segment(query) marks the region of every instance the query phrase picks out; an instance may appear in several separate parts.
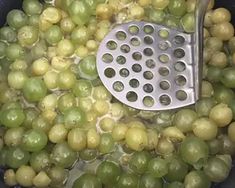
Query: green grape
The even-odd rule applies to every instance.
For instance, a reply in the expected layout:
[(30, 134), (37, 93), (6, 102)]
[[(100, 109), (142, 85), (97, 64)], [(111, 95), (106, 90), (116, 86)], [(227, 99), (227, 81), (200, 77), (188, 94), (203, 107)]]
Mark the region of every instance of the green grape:
[(24, 0), (23, 3), (22, 7), (25, 12), (27, 15), (31, 15), (40, 14), (42, 11), (43, 6), (42, 5), (38, 0)]
[(35, 171), (36, 172), (41, 172), (39, 171), (44, 170), (49, 167), (51, 163), (49, 153), (44, 150), (40, 150), (42, 151), (32, 153), (31, 157), (30, 158), (30, 165)]
[(73, 88), (73, 92), (76, 97), (86, 97), (91, 95), (92, 90), (92, 86), (90, 82), (89, 81), (80, 79), (81, 80), (78, 80), (75, 84)]
[(39, 35), (38, 28), (33, 26), (27, 26), (29, 25), (22, 27), (21, 27), (18, 32), (18, 36), (17, 37), (19, 42), (21, 46), (27, 47), (31, 46), (37, 42)]
[(14, 61), (18, 59), (23, 59), (25, 54), (25, 49), (23, 47), (16, 43), (11, 43), (13, 44), (8, 45), (6, 49), (6, 56), (10, 61)]
[(112, 162), (108, 161), (103, 161), (98, 167), (96, 171), (97, 176), (100, 181), (104, 184), (107, 185), (111, 185), (109, 186), (116, 184), (116, 183), (118, 179), (121, 174), (121, 170), (119, 166), (116, 164)]
[(59, 26), (55, 25), (52, 26), (46, 31), (45, 36), (46, 40), (49, 44), (54, 45), (58, 43), (62, 38), (63, 37), (62, 32)]
[(6, 163), (10, 168), (12, 168), (16, 169), (23, 165), (26, 165), (28, 162), (30, 158), (30, 156), (29, 152), (23, 150), (19, 147), (10, 147), (7, 152)]
[(17, 38), (17, 34), (15, 30), (10, 27), (6, 26), (1, 28), (0, 29), (0, 39), (7, 42), (12, 43), (12, 42), (16, 42)]
[(72, 107), (65, 111), (64, 115), (65, 127), (68, 129), (70, 129), (83, 126), (83, 125), (86, 121), (86, 117), (84, 112), (78, 107)]
[(193, 165), (194, 164), (195, 164), (201, 160), (204, 160), (208, 158), (209, 153), (209, 149), (207, 144), (202, 140), (196, 137), (187, 137), (182, 143), (180, 147), (180, 153), (183, 160), (188, 163)]
[(18, 29), (26, 25), (28, 20), (27, 15), (24, 15), (26, 14), (22, 11), (17, 9), (14, 9), (10, 11), (7, 16), (7, 22), (9, 26), (13, 28)]
[(96, 67), (96, 57), (94, 55), (90, 55), (86, 57), (79, 62), (78, 67), (79, 72), (79, 76), (85, 79), (92, 80), (96, 79), (98, 76), (98, 75)]
[(68, 8), (68, 10), (69, 14), (73, 21), (74, 22), (78, 25), (81, 26), (85, 24), (89, 21), (90, 12), (89, 7), (87, 3), (83, 1), (72, 1)]
[(21, 126), (24, 121), (25, 117), (25, 115), (22, 109), (17, 108), (13, 108), (11, 109), (7, 109), (2, 111), (0, 115), (1, 121), (1, 123), (5, 126), (10, 128), (11, 127), (17, 127)]
[(149, 153), (145, 151), (140, 151), (142, 152), (136, 152), (133, 154), (129, 163), (129, 167), (135, 172), (141, 174), (145, 173), (147, 171), (148, 163), (151, 158), (150, 154)]
[(40, 100), (45, 97), (47, 93), (47, 89), (45, 83), (40, 78), (36, 77), (30, 77), (25, 83), (23, 87), (23, 94), (26, 99), (30, 102), (36, 102)]
[(102, 184), (101, 183), (95, 175), (91, 174), (84, 173), (86, 174), (82, 174), (79, 178), (74, 181), (72, 188), (102, 188)]
[(62, 142), (64, 143), (59, 143), (54, 146), (51, 153), (50, 158), (52, 163), (56, 165), (64, 168), (68, 168), (72, 166), (77, 159), (77, 153), (72, 150), (68, 145), (66, 142)]
[(164, 176), (168, 173), (168, 166), (166, 160), (159, 158), (154, 158), (150, 160), (148, 164), (148, 173), (149, 173), (155, 177), (158, 178), (160, 178)]
[(183, 16), (186, 12), (186, 1), (184, 0), (170, 0), (168, 7), (170, 13), (173, 15), (178, 17)]
[(48, 139), (46, 134), (42, 131), (37, 129), (32, 129), (25, 132), (25, 133), (22, 139), (22, 148), (27, 151), (34, 152), (36, 152), (42, 150), (47, 144)]

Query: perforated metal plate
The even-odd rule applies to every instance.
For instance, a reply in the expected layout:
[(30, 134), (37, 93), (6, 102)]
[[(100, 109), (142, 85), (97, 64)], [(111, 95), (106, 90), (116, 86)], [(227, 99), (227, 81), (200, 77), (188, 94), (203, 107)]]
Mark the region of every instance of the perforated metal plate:
[(119, 100), (127, 105), (138, 109), (149, 110), (163, 110), (177, 108), (189, 105), (195, 103), (196, 97), (194, 76), (194, 35), (183, 33), (177, 30), (170, 29), (163, 26), (141, 21), (143, 22), (131, 22), (123, 24), (117, 26), (104, 38), (99, 47), (97, 55), (97, 67), (100, 78), (107, 89)]

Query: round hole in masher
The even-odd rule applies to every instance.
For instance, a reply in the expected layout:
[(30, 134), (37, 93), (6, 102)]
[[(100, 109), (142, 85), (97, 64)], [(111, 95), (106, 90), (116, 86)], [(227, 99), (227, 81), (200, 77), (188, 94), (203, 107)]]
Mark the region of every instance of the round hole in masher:
[(152, 34), (154, 31), (154, 27), (150, 25), (148, 25), (148, 24), (144, 26), (143, 31), (147, 34)]
[(186, 66), (184, 62), (180, 61), (179, 61), (175, 63), (174, 68), (177, 72), (183, 72), (186, 68)]
[(133, 35), (137, 35), (139, 32), (139, 27), (135, 25), (131, 25), (130, 27), (129, 25), (128, 31), (129, 29), (129, 33)]
[(120, 92), (124, 90), (124, 85), (121, 81), (117, 81), (113, 83), (113, 88), (116, 92)]
[(160, 29), (158, 33), (159, 37), (161, 37), (163, 39), (167, 39), (169, 36), (169, 31), (168, 31), (165, 29)]
[(162, 95), (159, 97), (159, 99), (160, 103), (165, 106), (172, 104), (171, 103), (171, 98), (166, 94)]
[(125, 64), (126, 62), (126, 58), (124, 56), (120, 55), (116, 58), (116, 62), (121, 65)]
[(129, 53), (130, 51), (130, 46), (126, 44), (122, 45), (120, 48), (121, 52), (125, 53)]
[(153, 50), (150, 48), (145, 48), (143, 52), (145, 56), (152, 56), (153, 54)]
[(107, 53), (105, 53), (102, 57), (102, 61), (106, 63), (110, 63), (113, 62), (113, 56), (111, 54)]
[(153, 78), (153, 73), (150, 71), (146, 71), (143, 73), (143, 77), (148, 80), (154, 79)]
[(177, 49), (175, 49), (173, 54), (175, 54), (173, 55), (177, 58), (183, 58), (185, 55), (185, 51), (183, 49), (179, 48)]
[(145, 63), (147, 67), (151, 69), (155, 68), (156, 64), (156, 62), (152, 59), (148, 59), (148, 61), (147, 59)]
[(185, 38), (182, 36), (178, 35), (174, 37), (173, 42), (177, 45), (183, 45), (185, 42)]
[(133, 88), (138, 88), (139, 86), (139, 81), (136, 79), (132, 79), (129, 81), (129, 85)]
[(153, 38), (150, 36), (145, 36), (144, 39), (144, 43), (148, 45), (154, 44), (153, 43)]
[(143, 87), (143, 90), (147, 93), (152, 93), (153, 92), (153, 88), (152, 84), (147, 84), (149, 83), (145, 84)]
[(143, 98), (143, 102), (144, 106), (148, 107), (152, 107), (154, 104), (154, 99), (150, 96), (146, 96)]
[(186, 92), (182, 90), (178, 90), (176, 93), (176, 98), (181, 101), (183, 101), (187, 99), (187, 93)]
[(125, 32), (123, 31), (118, 31), (116, 34), (116, 38), (121, 41), (125, 40), (127, 36)]
[(113, 78), (116, 74), (115, 70), (112, 68), (106, 68), (104, 72), (104, 75), (108, 78)]
[(129, 70), (125, 68), (122, 68), (119, 72), (120, 76), (124, 77), (128, 77), (129, 75)]
[(133, 46), (140, 46), (140, 41), (137, 37), (133, 37), (132, 39), (131, 37), (130, 44)]
[(161, 41), (160, 43), (159, 41), (158, 47), (160, 50), (165, 51), (170, 47), (170, 46), (169, 42), (165, 41)]
[(163, 90), (167, 90), (171, 87), (170, 86), (169, 82), (165, 81), (161, 81), (159, 84), (159, 87)]
[(135, 64), (132, 66), (132, 70), (137, 73), (141, 72), (142, 70), (142, 68), (140, 64)]
[(114, 41), (108, 41), (106, 45), (106, 47), (110, 50), (115, 50), (117, 47), (117, 43)]
[(132, 58), (137, 61), (140, 61), (142, 58), (142, 54), (139, 52), (135, 52), (132, 54)]
[(133, 102), (137, 101), (138, 97), (138, 96), (135, 92), (131, 91), (130, 91), (126, 94), (126, 98), (129, 102)]
[(169, 69), (166, 67), (160, 67), (158, 71), (158, 73), (162, 76), (168, 76), (169, 74)]
[(166, 54), (161, 54), (158, 58), (161, 63), (168, 63), (170, 59), (168, 55)]
[(179, 75), (175, 77), (175, 83), (179, 86), (184, 86), (186, 84), (187, 80), (184, 76), (180, 75)]

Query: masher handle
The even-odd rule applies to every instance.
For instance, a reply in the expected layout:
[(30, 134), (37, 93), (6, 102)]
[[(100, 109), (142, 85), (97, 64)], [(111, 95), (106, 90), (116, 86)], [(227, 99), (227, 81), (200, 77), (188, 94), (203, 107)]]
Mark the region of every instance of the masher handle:
[(202, 81), (203, 63), (203, 48), (204, 34), (203, 29), (204, 23), (204, 19), (207, 9), (208, 5), (210, 0), (197, 0), (195, 14), (195, 26), (196, 24), (195, 31), (195, 51), (194, 49), (195, 57), (195, 72), (194, 76), (195, 82), (195, 89), (196, 94), (195, 96), (197, 101), (199, 99), (201, 90)]

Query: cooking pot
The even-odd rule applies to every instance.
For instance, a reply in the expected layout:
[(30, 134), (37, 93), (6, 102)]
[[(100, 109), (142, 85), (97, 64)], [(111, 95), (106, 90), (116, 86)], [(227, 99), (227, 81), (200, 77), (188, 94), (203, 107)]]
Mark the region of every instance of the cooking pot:
[[(0, 27), (4, 25), (6, 16), (9, 11), (13, 9), (19, 9), (21, 8), (22, 0), (0, 0)], [(232, 22), (235, 26), (235, 1), (233, 0), (215, 0), (216, 5), (214, 6), (219, 7), (224, 7), (231, 11), (232, 17)], [(214, 185), (213, 188), (235, 188), (235, 167), (234, 167), (231, 172), (230, 175), (226, 181), (220, 184)], [(4, 169), (0, 169), (0, 188), (6, 188), (8, 187), (4, 185), (3, 178)], [(21, 187), (17, 186), (13, 188), (19, 188)], [(235, 166), (235, 162), (234, 160), (234, 164)]]

